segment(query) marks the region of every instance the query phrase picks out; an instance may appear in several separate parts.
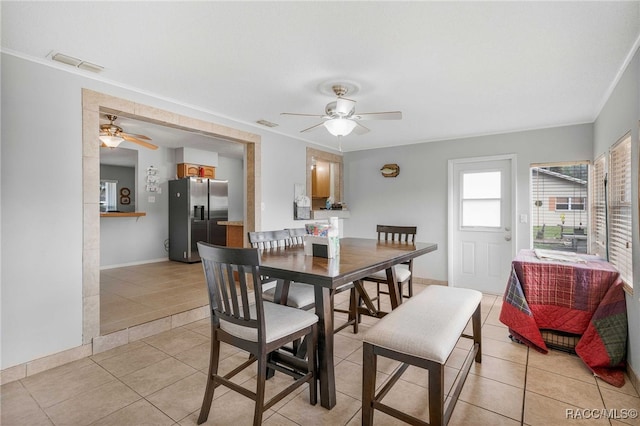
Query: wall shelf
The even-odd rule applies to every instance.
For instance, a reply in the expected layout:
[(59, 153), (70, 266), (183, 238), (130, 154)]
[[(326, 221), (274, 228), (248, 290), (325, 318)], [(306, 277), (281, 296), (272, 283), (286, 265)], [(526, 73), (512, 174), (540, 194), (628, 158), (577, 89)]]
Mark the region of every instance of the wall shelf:
[(146, 216), (146, 212), (101, 212), (99, 217), (139, 217)]

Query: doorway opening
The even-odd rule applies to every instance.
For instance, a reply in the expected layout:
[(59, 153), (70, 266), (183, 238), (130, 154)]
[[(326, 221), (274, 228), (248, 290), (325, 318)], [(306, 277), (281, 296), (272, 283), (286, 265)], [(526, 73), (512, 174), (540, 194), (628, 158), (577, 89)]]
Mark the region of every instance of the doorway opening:
[[(83, 344), (90, 344), (94, 338), (101, 336), (100, 323), (100, 169), (99, 131), (100, 113), (108, 112), (116, 115), (129, 117), (168, 127), (207, 134), (212, 137), (245, 144), (245, 165), (244, 188), (245, 197), (244, 208), (245, 227), (247, 231), (255, 230), (260, 221), (260, 211), (254, 207), (261, 202), (259, 188), (256, 182), (260, 182), (260, 136), (255, 134), (178, 114), (89, 90), (84, 88), (82, 92), (83, 112), (83, 144), (82, 148), (83, 162), (83, 330)], [(119, 337), (120, 344), (128, 343)]]

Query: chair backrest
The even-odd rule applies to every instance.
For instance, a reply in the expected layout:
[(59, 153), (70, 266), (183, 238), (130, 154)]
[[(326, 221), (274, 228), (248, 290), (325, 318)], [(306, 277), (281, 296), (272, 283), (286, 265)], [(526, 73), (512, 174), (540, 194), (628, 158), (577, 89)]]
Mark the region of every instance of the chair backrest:
[(417, 226), (397, 226), (381, 225), (377, 225), (378, 240), (403, 242), (414, 243), (415, 241), (415, 236), (417, 232)]
[[(260, 259), (258, 250), (253, 248), (236, 248), (217, 246), (202, 242), (198, 242), (198, 251), (201, 258), (208, 290), (212, 320), (214, 324), (224, 321), (257, 330), (258, 338), (264, 341), (265, 330), (264, 325), (264, 318), (259, 268)], [(236, 271), (237, 281), (233, 278)], [(250, 314), (253, 309), (255, 314)]]
[(271, 248), (286, 247), (291, 245), (291, 239), (288, 230), (277, 230), (275, 231), (262, 231), (248, 232), (248, 238), (249, 242), (253, 248), (266, 249)]
[(301, 244), (305, 243), (303, 238), (307, 233), (305, 228), (292, 228), (288, 229), (289, 234), (292, 244)]

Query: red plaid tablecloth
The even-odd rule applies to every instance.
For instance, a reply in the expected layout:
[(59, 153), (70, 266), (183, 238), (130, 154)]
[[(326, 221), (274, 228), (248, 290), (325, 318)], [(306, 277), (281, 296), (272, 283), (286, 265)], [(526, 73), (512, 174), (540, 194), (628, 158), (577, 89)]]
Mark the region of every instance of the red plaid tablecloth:
[(512, 270), (504, 296), (500, 319), (505, 324), (514, 338), (544, 353), (548, 350), (539, 329), (548, 329), (582, 335), (575, 349), (577, 354), (595, 374), (613, 385), (620, 386), (624, 384), (624, 370), (626, 355), (627, 327), (626, 305), (622, 282), (617, 271), (611, 264), (596, 256), (579, 254), (580, 262), (568, 262), (538, 258), (533, 250), (522, 250), (512, 262)]

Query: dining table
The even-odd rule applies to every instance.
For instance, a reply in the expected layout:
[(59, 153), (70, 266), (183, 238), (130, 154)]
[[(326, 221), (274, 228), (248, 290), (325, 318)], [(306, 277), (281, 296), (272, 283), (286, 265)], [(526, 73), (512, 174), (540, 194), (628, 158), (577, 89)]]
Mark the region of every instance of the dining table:
[(396, 280), (394, 266), (438, 249), (436, 243), (413, 243), (361, 238), (348, 237), (339, 239), (339, 254), (332, 258), (328, 258), (306, 255), (302, 245), (294, 245), (282, 248), (261, 250), (261, 258), (260, 269), (262, 274), (278, 280), (275, 302), (286, 303), (288, 285), (292, 282), (299, 282), (314, 286), (315, 302), (315, 312), (319, 319), (318, 346), (318, 371), (320, 387), (320, 402), (323, 407), (330, 409), (336, 405), (336, 394), (334, 364), (334, 330), (333, 317), (335, 292), (338, 287), (353, 282), (363, 292), (362, 279), (378, 271), (386, 270), (392, 309), (400, 305), (402, 300)]

